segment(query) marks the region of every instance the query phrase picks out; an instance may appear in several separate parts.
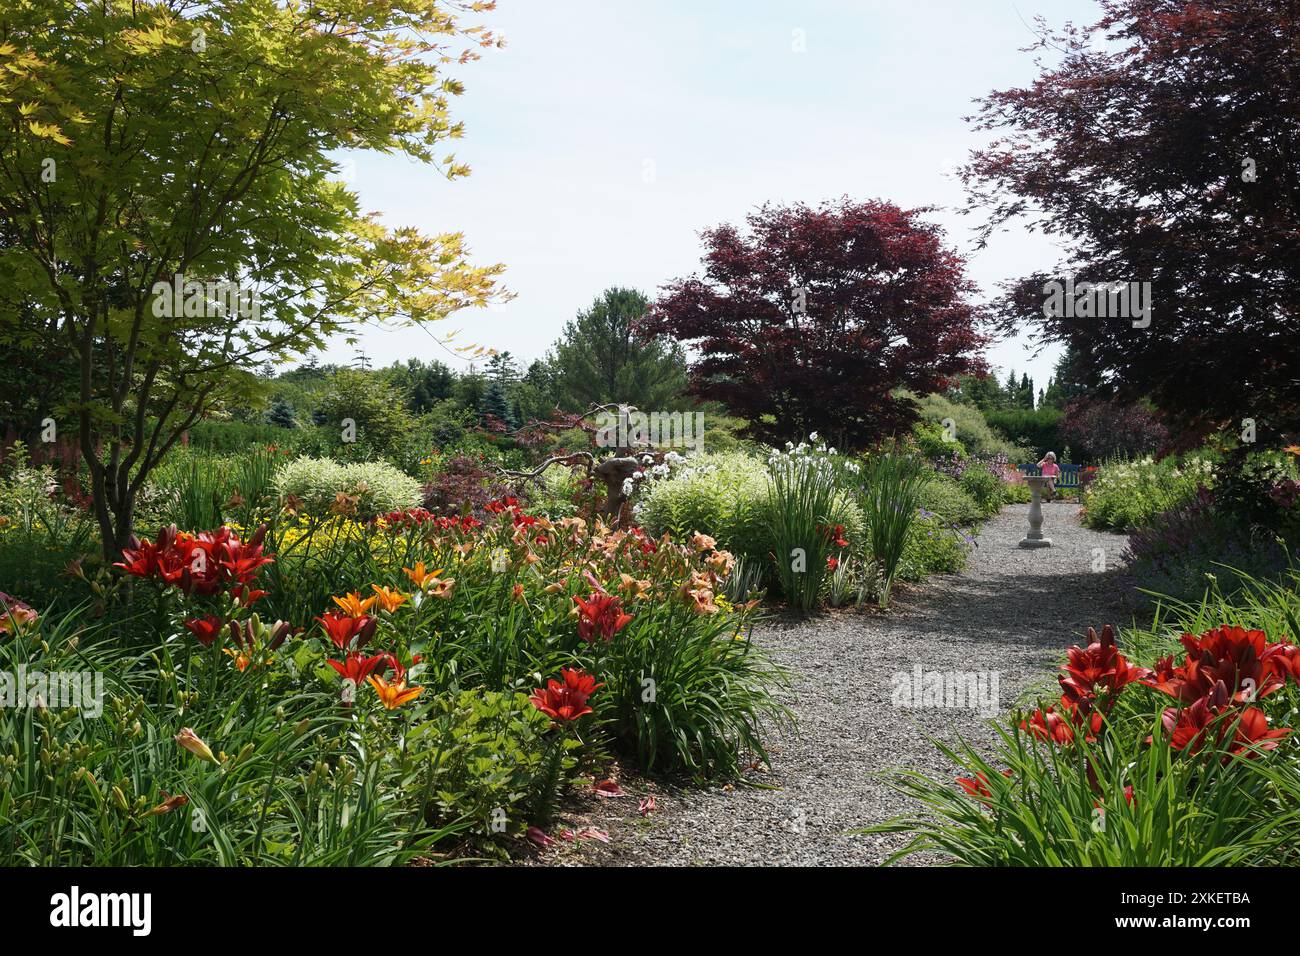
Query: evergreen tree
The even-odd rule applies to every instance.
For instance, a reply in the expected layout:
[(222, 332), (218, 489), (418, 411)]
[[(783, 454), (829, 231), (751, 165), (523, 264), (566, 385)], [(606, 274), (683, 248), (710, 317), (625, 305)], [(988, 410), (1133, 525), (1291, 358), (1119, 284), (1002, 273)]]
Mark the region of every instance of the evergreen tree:
[(430, 411), (440, 402), (452, 397), (455, 386), (455, 377), (449, 368), (435, 360), (426, 362), (413, 358), (404, 363), (396, 363), (384, 372), (389, 382), (405, 396), (408, 409), (415, 414), (422, 414)]
[(266, 420), (268, 424), (287, 429), (295, 429), (299, 427), (292, 405), (282, 396), (277, 396), (273, 400), (266, 414)]
[(508, 394), (510, 389), (520, 380), (519, 370), (510, 351), (504, 351), (492, 356), (486, 364), (486, 374), (489, 379), (499, 385)]
[(556, 380), (557, 396), (563, 408), (581, 411), (593, 403), (629, 403), (646, 410), (664, 410), (680, 407), (687, 382), (684, 350), (677, 342), (662, 336), (644, 342), (635, 335), (635, 326), (648, 309), (648, 301), (639, 291), (611, 287), (567, 324), (549, 359)]
[(1077, 350), (1067, 346), (1057, 362), (1053, 379), (1049, 382), (1044, 401), (1052, 407), (1063, 408), (1072, 400), (1083, 397), (1091, 391), (1082, 360)]
[(508, 402), (505, 390), (497, 380), (490, 380), (486, 386), (480, 411), (481, 418), (486, 425), (489, 416), (499, 420), (511, 428), (517, 427), (517, 422)]
[(453, 397), (465, 407), (477, 413), (482, 411), (487, 385), (485, 377), (471, 364), (467, 372), (456, 378), (453, 390)]

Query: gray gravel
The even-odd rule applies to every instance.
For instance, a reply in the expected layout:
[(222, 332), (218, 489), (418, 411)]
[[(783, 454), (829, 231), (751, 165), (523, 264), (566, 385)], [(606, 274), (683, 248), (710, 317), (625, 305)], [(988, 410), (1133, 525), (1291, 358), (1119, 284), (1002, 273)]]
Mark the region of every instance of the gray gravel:
[[(957, 734), (986, 745), (993, 737), (985, 719), (976, 710), (941, 707), (906, 709), (893, 705), (894, 676), (915, 670), (997, 672), (1003, 710), (1049, 687), (1066, 645), (1076, 642), (1089, 625), (1128, 624), (1133, 612), (1116, 577), (1126, 538), (1081, 527), (1075, 503), (1044, 504), (1045, 530), (1054, 547), (1030, 551), (1016, 547), (1026, 528), (1027, 505), (1012, 506), (983, 526), (966, 572), (933, 578), (898, 595), (888, 615), (856, 611), (834, 612), (796, 623), (767, 625), (755, 636), (793, 675), (785, 701), (797, 715), (798, 728), (771, 740), (772, 770), (753, 772), (750, 786), (677, 790), (627, 775), (619, 781), (631, 796), (611, 799), (582, 796), (567, 818), (570, 827), (593, 826), (609, 833), (610, 841), (562, 842), (534, 862), (556, 865), (875, 865), (906, 842), (903, 837), (851, 835), (847, 832), (917, 808), (887, 785), (889, 769), (904, 767), (948, 778), (953, 770), (923, 735), (953, 741)], [(637, 798), (654, 794), (658, 810), (644, 819), (637, 813)], [(1107, 571), (1093, 570), (1101, 548)]]

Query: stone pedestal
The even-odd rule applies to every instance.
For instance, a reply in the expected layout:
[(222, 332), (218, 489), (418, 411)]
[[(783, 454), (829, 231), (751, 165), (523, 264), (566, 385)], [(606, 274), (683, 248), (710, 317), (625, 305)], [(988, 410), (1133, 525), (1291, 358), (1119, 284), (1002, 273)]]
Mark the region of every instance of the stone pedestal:
[(1042, 534), (1043, 515), (1041, 505), (1041, 493), (1046, 488), (1048, 479), (1041, 477), (1028, 477), (1027, 482), (1030, 487), (1032, 497), (1028, 514), (1029, 529), (1026, 535), (1019, 543), (1020, 548), (1043, 548), (1052, 546), (1051, 540)]

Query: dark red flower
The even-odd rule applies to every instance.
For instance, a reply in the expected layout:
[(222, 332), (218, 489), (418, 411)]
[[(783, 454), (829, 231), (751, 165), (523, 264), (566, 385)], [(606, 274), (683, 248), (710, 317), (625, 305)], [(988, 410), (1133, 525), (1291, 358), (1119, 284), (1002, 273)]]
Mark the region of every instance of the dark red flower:
[[(1108, 713), (1119, 693), (1129, 684), (1152, 676), (1153, 672), (1145, 668), (1131, 667), (1118, 649), (1113, 628), (1106, 624), (1099, 637), (1094, 628), (1088, 628), (1089, 642), (1086, 647), (1073, 646), (1067, 650), (1067, 662), (1058, 678), (1063, 692), (1062, 702), (1066, 707), (1078, 710), (1081, 716)], [(1100, 731), (1100, 720), (1094, 720), (1093, 733)]]
[(215, 615), (207, 615), (203, 617), (187, 619), (183, 622), (185, 627), (191, 631), (199, 642), (206, 647), (211, 647), (225, 623), (223, 619)]
[(1292, 732), (1290, 728), (1269, 729), (1267, 716), (1257, 708), (1250, 707), (1242, 711), (1239, 720), (1236, 721), (1232, 740), (1229, 749), (1230, 753), (1254, 757), (1261, 752), (1275, 749), (1283, 738)]
[(623, 613), (619, 597), (597, 591), (593, 591), (586, 600), (575, 596), (574, 600), (580, 611), (578, 634), (585, 642), (592, 643), (597, 635), (607, 643), (632, 620), (633, 616)]
[(562, 722), (571, 722), (593, 711), (587, 704), (589, 696), (605, 684), (596, 682), (595, 678), (579, 669), (562, 669), (563, 684), (553, 679), (548, 681), (546, 688), (535, 688), (529, 699), (538, 709), (554, 720)]
[(1211, 693), (1220, 681), (1227, 687), (1233, 700), (1240, 703), (1248, 703), (1272, 693), (1284, 685), (1288, 668), (1285, 661), (1284, 644), (1268, 642), (1265, 632), (1221, 625), (1198, 636), (1184, 634), (1179, 638), (1187, 652), (1183, 665), (1173, 666), (1171, 658), (1158, 661), (1155, 673), (1141, 682), (1174, 697), (1183, 703), (1191, 703)]

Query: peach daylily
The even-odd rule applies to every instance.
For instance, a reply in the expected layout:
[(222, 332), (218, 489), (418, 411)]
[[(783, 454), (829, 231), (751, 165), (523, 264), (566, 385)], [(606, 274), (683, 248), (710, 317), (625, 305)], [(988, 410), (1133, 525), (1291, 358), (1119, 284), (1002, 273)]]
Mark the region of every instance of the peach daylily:
[(215, 764), (219, 762), (207, 744), (189, 727), (184, 727), (173, 739), (180, 746), (201, 759)]
[(375, 597), (363, 599), (355, 592), (350, 592), (343, 597), (333, 596), (332, 601), (349, 616), (356, 618), (367, 614), (376, 601)]
[(372, 675), (367, 678), (385, 708), (389, 710), (393, 710), (413, 700), (422, 694), (425, 688), (421, 687), (408, 687), (404, 678), (390, 683), (382, 677)]
[(734, 565), (734, 557), (730, 552), (723, 550), (715, 550), (705, 561), (709, 568), (720, 578), (724, 579), (732, 572)]
[(692, 546), (696, 551), (701, 552), (708, 550), (712, 550), (716, 548), (716, 543), (715, 539), (707, 535), (695, 531), (692, 537), (691, 542)]
[(377, 601), (381, 608), (391, 614), (409, 600), (410, 595), (387, 587), (382, 587), (376, 584), (372, 584), (375, 595), (373, 600)]
[(631, 599), (641, 599), (649, 596), (652, 585), (649, 579), (638, 579), (628, 573), (620, 573), (620, 589), (627, 592)]
[(456, 582), (455, 578), (439, 579), (429, 592), (431, 597), (442, 599), (448, 599), (450, 598)]

